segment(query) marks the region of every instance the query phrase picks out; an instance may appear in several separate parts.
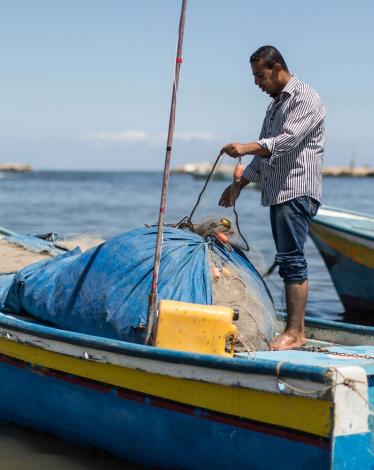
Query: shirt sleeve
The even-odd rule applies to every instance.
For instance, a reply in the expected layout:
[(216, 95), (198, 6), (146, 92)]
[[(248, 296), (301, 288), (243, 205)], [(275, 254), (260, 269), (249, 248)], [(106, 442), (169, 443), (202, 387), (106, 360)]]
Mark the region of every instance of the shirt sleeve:
[(314, 94), (305, 93), (296, 95), (291, 104), (286, 118), (280, 134), (274, 137), (265, 138), (261, 138), (256, 142), (270, 152), (271, 156), (268, 163), (271, 165), (273, 160), (289, 153), (295, 149), (300, 143), (315, 127), (324, 117), (324, 111), (319, 99), (318, 95)]
[(243, 173), (243, 178), (251, 182), (260, 182), (260, 173), (261, 157), (255, 155), (249, 164), (248, 164)]

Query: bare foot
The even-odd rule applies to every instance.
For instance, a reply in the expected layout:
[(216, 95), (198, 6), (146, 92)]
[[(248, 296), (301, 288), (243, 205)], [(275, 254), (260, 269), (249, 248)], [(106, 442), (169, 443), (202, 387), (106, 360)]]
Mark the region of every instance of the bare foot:
[(298, 331), (294, 332), (295, 331), (286, 331), (280, 335), (276, 337), (271, 341), (270, 346), (272, 350), (285, 350), (299, 347), (305, 344), (306, 340), (304, 334)]

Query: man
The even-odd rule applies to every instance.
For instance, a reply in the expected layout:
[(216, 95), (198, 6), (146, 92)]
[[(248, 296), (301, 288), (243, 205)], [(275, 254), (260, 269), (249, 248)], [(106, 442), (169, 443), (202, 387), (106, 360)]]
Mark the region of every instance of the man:
[(255, 84), (273, 99), (267, 109), (259, 140), (247, 144), (231, 143), (223, 147), (222, 152), (234, 158), (246, 155), (255, 155), (246, 168), (240, 181), (229, 186), (222, 195), (218, 204), (224, 207), (230, 207), (238, 197), (243, 187), (252, 181), (261, 183), (262, 189), (261, 204), (270, 207), (270, 220), (277, 253), (275, 258), (279, 268), (279, 274), (284, 279), (286, 293), (287, 321), (285, 332), (272, 340), (271, 347), (276, 350), (299, 347), (305, 343), (304, 328), (304, 318), (308, 292), (307, 267), (304, 252), (304, 247), (311, 218), (315, 216), (321, 201), (322, 185), (322, 165), (324, 149), (324, 125), (325, 109), (317, 93), (309, 86), (290, 73), (282, 56), (276, 48), (271, 46), (262, 46), (250, 58)]

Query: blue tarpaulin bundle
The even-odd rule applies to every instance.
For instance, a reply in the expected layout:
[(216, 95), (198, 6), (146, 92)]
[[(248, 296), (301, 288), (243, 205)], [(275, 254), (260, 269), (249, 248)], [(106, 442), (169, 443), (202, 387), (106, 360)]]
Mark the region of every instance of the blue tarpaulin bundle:
[[(0, 289), (1, 310), (11, 313), (25, 313), (64, 329), (105, 337), (136, 342), (142, 342), (144, 338), (144, 328), (147, 318), (149, 295), (151, 288), (157, 228), (140, 228), (130, 232), (119, 235), (106, 242), (83, 253), (78, 248), (70, 252), (63, 253), (52, 259), (32, 264), (21, 270), (13, 277), (5, 279), (6, 288)], [(248, 272), (257, 289), (261, 290), (265, 303), (270, 301), (268, 293), (262, 280), (249, 261), (235, 251), (228, 251), (212, 239), (208, 241), (196, 234), (175, 228), (165, 228), (163, 248), (159, 274), (158, 291), (158, 298), (205, 304), (212, 304), (212, 294), (211, 275), (208, 254), (208, 245), (222, 262), (231, 263), (244, 269)]]

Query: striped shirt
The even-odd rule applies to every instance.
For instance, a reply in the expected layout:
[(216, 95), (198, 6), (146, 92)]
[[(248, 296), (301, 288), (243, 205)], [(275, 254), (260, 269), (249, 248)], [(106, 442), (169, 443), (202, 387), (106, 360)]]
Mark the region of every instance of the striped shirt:
[(325, 109), (316, 91), (293, 75), (280, 94), (273, 99), (267, 109), (259, 139), (257, 143), (271, 152), (270, 158), (255, 155), (245, 170), (243, 176), (246, 180), (260, 183), (262, 187), (261, 203), (265, 206), (277, 204), (290, 200), (299, 196), (307, 195), (321, 202), (322, 190), (322, 169), (325, 134), (324, 125)]

